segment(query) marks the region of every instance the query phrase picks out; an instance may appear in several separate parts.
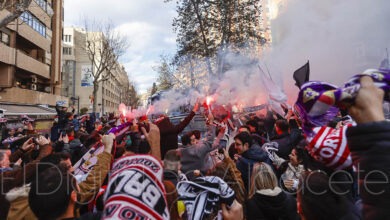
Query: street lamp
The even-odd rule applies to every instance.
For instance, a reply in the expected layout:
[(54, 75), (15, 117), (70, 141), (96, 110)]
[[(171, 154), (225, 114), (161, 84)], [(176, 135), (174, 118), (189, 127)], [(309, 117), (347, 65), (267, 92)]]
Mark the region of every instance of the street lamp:
[[(99, 113), (102, 109), (101, 108), (102, 104), (100, 103), (98, 103), (98, 105), (100, 110)], [(100, 113), (99, 116), (100, 118)], [(103, 113), (102, 112), (102, 114), (103, 114)]]
[(77, 100), (77, 107), (78, 109), (77, 114), (80, 114), (80, 107), (79, 100), (80, 102), (80, 97), (78, 96), (77, 98), (73, 97), (69, 98), (71, 99), (73, 103)]

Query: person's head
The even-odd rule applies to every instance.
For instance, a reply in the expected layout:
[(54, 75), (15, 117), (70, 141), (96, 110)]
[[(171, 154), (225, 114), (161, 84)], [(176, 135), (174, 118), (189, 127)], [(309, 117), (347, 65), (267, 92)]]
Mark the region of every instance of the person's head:
[(69, 120), (73, 120), (74, 116), (72, 112), (67, 112), (65, 115), (65, 117)]
[(280, 119), (276, 121), (275, 126), (275, 127), (277, 134), (281, 134), (286, 133), (289, 131), (289, 125), (287, 121), (288, 120)]
[(196, 140), (200, 140), (201, 138), (201, 134), (200, 130), (193, 130), (192, 132), (196, 139)]
[(235, 145), (235, 149), (237, 150), (238, 154), (242, 154), (243, 153), (250, 148), (253, 142), (252, 138), (250, 134), (246, 132), (243, 132), (238, 134), (234, 137)]
[(253, 120), (249, 120), (246, 124), (250, 129), (251, 134), (252, 133), (257, 131), (258, 129), (258, 124), (256, 120), (252, 119)]
[(195, 145), (196, 143), (196, 139), (192, 132), (190, 132), (186, 133), (185, 135), (183, 135), (181, 139), (183, 146), (188, 146)]
[(228, 163), (228, 165), (224, 162), (218, 162), (213, 168), (208, 171), (207, 176), (217, 176), (224, 180), (229, 186), (231, 188), (234, 190), (236, 199), (240, 204), (245, 204), (245, 199), (246, 189), (241, 187), (241, 185), (237, 182), (236, 175), (229, 166), (230, 166)]
[(298, 165), (303, 163), (304, 157), (304, 149), (300, 148), (294, 148), (289, 155), (289, 157), (291, 165), (296, 166), (294, 167), (298, 166)]
[(60, 167), (52, 167), (38, 174), (35, 180), (31, 182), (31, 187), (28, 200), (31, 209), (38, 219), (43, 220), (48, 220), (57, 219), (67, 213), (73, 213), (75, 205), (77, 201), (77, 195), (79, 191), (79, 188), (74, 177), (68, 172)]
[(297, 204), (298, 212), (303, 220), (315, 220), (336, 219), (340, 219), (346, 215), (351, 210), (348, 210), (348, 201), (343, 194), (336, 192), (340, 192), (338, 186), (329, 184), (329, 177), (324, 173), (320, 171), (313, 171), (311, 172), (304, 172), (301, 177), (298, 189), (297, 200)]
[(250, 129), (249, 126), (244, 125), (240, 127), (238, 131), (240, 133), (245, 132), (250, 133)]
[(19, 127), (16, 132), (17, 133), (22, 133), (23, 132), (23, 128), (21, 127)]
[(65, 153), (57, 153), (55, 154), (51, 154), (41, 159), (38, 165), (38, 171), (39, 173), (44, 171), (52, 167), (61, 167), (65, 168), (68, 172), (73, 172), (74, 170), (71, 163), (70, 159), (70, 155)]
[(10, 162), (8, 153), (4, 150), (1, 150), (0, 153), (0, 168), (9, 168), (10, 166)]
[(289, 123), (289, 129), (299, 129), (299, 127), (297, 121), (294, 119), (290, 119), (288, 123)]
[(176, 150), (170, 150), (165, 154), (164, 161), (164, 169), (167, 170), (172, 170), (177, 171), (181, 169), (180, 158), (180, 152), (179, 152)]
[(13, 136), (15, 133), (15, 129), (9, 129), (8, 131), (8, 135), (11, 136)]
[(67, 133), (68, 137), (74, 137), (75, 136), (75, 132), (73, 128), (70, 128), (66, 130), (66, 135)]
[(263, 162), (253, 164), (253, 168), (251, 180), (251, 186), (250, 190), (249, 197), (250, 198), (254, 195), (256, 191), (261, 190), (271, 189), (272, 191), (278, 184), (278, 182), (275, 174), (271, 167), (267, 164)]

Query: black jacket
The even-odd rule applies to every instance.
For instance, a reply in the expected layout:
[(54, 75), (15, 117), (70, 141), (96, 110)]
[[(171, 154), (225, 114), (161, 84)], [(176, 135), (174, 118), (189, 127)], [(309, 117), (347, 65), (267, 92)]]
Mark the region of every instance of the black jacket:
[(250, 187), (249, 185), (253, 167), (254, 164), (258, 162), (265, 162), (271, 165), (272, 168), (272, 164), (266, 152), (256, 144), (253, 144), (247, 151), (243, 152), (240, 158), (236, 161), (236, 165), (237, 169), (241, 172), (241, 176), (246, 188), (249, 189)]
[(247, 212), (247, 220), (259, 220), (263, 219), (270, 220), (294, 220), (299, 219), (297, 212), (297, 207), (295, 198), (285, 193), (279, 188), (275, 188), (275, 189), (271, 191), (267, 189), (268, 193), (260, 193), (256, 192), (254, 196), (246, 202)]
[(286, 160), (289, 160), (289, 156), (288, 156), (291, 152), (293, 148), (293, 147), (290, 134), (288, 133), (284, 133), (274, 137), (271, 141), (273, 142), (277, 142), (279, 146), (278, 145), (278, 150), (276, 153), (278, 156)]
[(165, 155), (166, 152), (172, 149), (177, 149), (178, 147), (178, 134), (182, 132), (187, 125), (188, 125), (195, 115), (195, 113), (191, 112), (185, 119), (178, 124), (176, 125), (172, 124), (169, 118), (168, 117), (157, 123), (156, 124), (160, 130), (160, 137), (161, 135), (160, 142), (161, 154), (161, 158), (164, 159)]
[(177, 183), (180, 179), (178, 172), (174, 170), (164, 170), (163, 175), (163, 179), (167, 181), (170, 181), (176, 188)]
[(363, 204), (363, 214), (366, 219), (390, 219), (390, 135), (390, 122), (386, 121), (378, 122), (362, 124), (348, 128), (347, 133), (348, 143), (352, 156), (353, 161), (358, 170), (360, 194)]

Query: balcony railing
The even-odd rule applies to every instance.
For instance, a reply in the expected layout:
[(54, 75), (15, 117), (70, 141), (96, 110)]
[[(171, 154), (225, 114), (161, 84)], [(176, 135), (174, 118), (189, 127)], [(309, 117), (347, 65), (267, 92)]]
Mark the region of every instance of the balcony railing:
[(16, 66), (27, 71), (31, 72), (46, 78), (49, 79), (50, 77), (49, 66), (29, 56), (18, 50), (17, 51), (17, 55)]

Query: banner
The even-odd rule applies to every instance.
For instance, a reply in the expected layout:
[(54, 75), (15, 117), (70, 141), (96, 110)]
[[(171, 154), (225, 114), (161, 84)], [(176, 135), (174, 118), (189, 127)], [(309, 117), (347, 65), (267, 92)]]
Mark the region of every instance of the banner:
[(84, 87), (91, 87), (93, 86), (93, 82), (92, 67), (91, 65), (82, 65), (81, 68), (81, 86)]
[(73, 167), (75, 171), (74, 170), (74, 175), (78, 183), (84, 181), (87, 177), (89, 173), (96, 164), (98, 159), (98, 155), (104, 151), (104, 145), (100, 143), (90, 149)]

